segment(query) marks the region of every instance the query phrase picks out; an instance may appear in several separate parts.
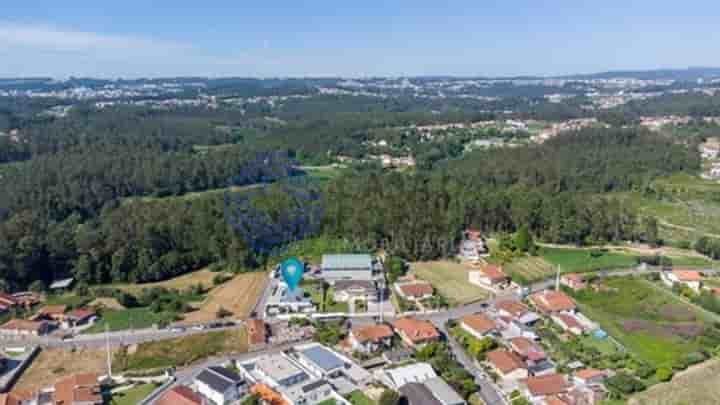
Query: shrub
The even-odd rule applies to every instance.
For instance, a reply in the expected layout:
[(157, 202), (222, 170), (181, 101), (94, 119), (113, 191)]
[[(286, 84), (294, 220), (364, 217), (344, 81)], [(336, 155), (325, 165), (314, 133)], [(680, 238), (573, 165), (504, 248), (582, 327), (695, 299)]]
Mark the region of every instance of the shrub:
[(662, 382), (666, 382), (671, 380), (674, 374), (672, 369), (668, 367), (662, 367), (657, 369), (655, 374), (657, 379)]

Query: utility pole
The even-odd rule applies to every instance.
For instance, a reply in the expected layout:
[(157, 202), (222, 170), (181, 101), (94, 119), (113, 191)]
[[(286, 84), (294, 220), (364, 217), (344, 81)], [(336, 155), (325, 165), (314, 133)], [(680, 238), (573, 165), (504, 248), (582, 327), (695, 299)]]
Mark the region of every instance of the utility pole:
[(112, 380), (112, 360), (110, 348), (109, 330), (109, 326), (106, 322), (105, 328), (106, 342), (107, 364), (108, 376), (109, 380)]
[(559, 264), (557, 267), (556, 279), (555, 288), (556, 291), (560, 291), (560, 280), (561, 268)]
[(383, 273), (383, 277), (380, 280), (380, 292), (379, 315), (379, 319), (380, 323), (382, 323), (384, 319), (384, 315), (383, 306), (385, 291), (385, 276)]

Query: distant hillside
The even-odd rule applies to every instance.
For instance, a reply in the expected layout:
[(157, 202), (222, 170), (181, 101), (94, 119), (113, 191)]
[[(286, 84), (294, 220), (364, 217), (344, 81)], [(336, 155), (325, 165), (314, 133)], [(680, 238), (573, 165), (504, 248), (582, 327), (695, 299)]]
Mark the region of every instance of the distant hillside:
[(692, 67), (685, 69), (666, 69), (644, 70), (611, 71), (588, 74), (580, 74), (557, 77), (559, 78), (584, 80), (617, 78), (619, 77), (628, 78), (650, 80), (664, 80), (695, 81), (698, 79), (709, 79), (720, 78), (720, 68), (710, 67)]

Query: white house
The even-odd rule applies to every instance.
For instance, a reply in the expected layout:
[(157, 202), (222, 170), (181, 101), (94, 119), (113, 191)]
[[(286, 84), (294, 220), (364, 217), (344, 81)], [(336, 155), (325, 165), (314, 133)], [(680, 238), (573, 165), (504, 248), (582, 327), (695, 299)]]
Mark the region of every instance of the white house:
[(242, 377), (228, 369), (223, 367), (213, 366), (205, 369), (195, 378), (194, 382), (198, 393), (217, 405), (223, 405), (239, 399), (246, 388)]
[(472, 314), (474, 315), (469, 315), (462, 318), (460, 324), (461, 328), (476, 338), (481, 339), (498, 331), (498, 325), (493, 320), (482, 314)]
[(510, 277), (504, 273), (501, 267), (493, 265), (488, 265), (478, 271), (473, 271), (468, 273), (469, 282), (480, 287), (495, 290), (506, 288), (510, 286)]
[(392, 343), (392, 338), (394, 334), (390, 326), (383, 324), (379, 324), (375, 325), (372, 325), (353, 327), (348, 336), (348, 341), (352, 349), (359, 352), (366, 353), (374, 352), (383, 348), (390, 348)]
[(429, 363), (416, 363), (407, 366), (383, 370), (383, 380), (389, 387), (396, 390), (408, 383), (423, 383), (426, 381), (438, 377)]
[(661, 279), (667, 286), (671, 287), (677, 283), (686, 286), (694, 291), (694, 292), (699, 293), (702, 287), (702, 283), (703, 277), (701, 273), (697, 271), (681, 270), (674, 270), (672, 271), (665, 271), (661, 273)]

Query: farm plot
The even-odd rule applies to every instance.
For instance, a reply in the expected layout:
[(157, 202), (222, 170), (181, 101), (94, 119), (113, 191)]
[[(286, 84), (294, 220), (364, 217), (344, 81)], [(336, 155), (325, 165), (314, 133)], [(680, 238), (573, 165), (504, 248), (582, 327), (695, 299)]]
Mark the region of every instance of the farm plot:
[(218, 312), (221, 308), (232, 313), (232, 318), (247, 318), (250, 314), (263, 291), (268, 281), (267, 273), (261, 272), (239, 274), (231, 280), (215, 288), (209, 292), (206, 298), (196, 311), (189, 313), (185, 318), (185, 322), (190, 323), (195, 323), (211, 321), (217, 319)]
[(720, 360), (714, 359), (691, 368), (676, 375), (671, 382), (656, 385), (644, 392), (633, 396), (628, 402), (629, 405), (668, 405), (691, 404), (720, 404)]
[(412, 273), (419, 278), (429, 282), (447, 299), (450, 304), (463, 304), (487, 298), (489, 295), (488, 291), (469, 283), (469, 272), (474, 270), (472, 267), (462, 264), (449, 261), (432, 261), (430, 262), (418, 262), (412, 263), (410, 267)]
[(119, 284), (109, 285), (109, 287), (117, 288), (131, 294), (139, 294), (143, 289), (147, 288), (160, 287), (170, 289), (183, 290), (189, 287), (201, 284), (206, 288), (211, 288), (213, 285), (213, 278), (219, 273), (213, 272), (207, 269), (200, 270), (189, 273), (164, 281), (160, 282), (136, 284)]
[(80, 349), (76, 350), (56, 349), (50, 349), (42, 350), (34, 361), (21, 377), (15, 386), (17, 388), (33, 391), (46, 387), (55, 383), (59, 379), (78, 373), (92, 373), (103, 374), (107, 372), (107, 354), (105, 349)]
[(560, 266), (563, 272), (583, 272), (615, 268), (627, 268), (637, 265), (637, 255), (622, 253), (617, 253), (602, 249), (588, 249), (556, 248), (544, 247), (540, 249), (540, 256), (547, 262), (554, 266)]
[(715, 342), (718, 331), (714, 328), (711, 320), (704, 314), (669, 294), (660, 294), (645, 280), (633, 278), (614, 278), (605, 280), (597, 291), (588, 289), (574, 295), (581, 310), (615, 338), (623, 345), (641, 359), (655, 366), (673, 366), (682, 362), (692, 353), (711, 348)]
[(535, 281), (545, 279), (554, 275), (556, 269), (549, 263), (540, 257), (525, 257), (513, 261), (512, 263), (503, 266), (503, 270), (516, 282), (520, 284), (528, 284)]

